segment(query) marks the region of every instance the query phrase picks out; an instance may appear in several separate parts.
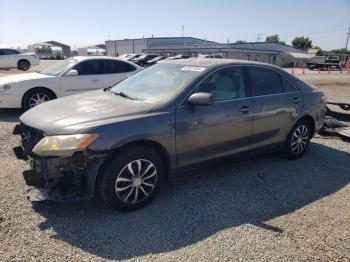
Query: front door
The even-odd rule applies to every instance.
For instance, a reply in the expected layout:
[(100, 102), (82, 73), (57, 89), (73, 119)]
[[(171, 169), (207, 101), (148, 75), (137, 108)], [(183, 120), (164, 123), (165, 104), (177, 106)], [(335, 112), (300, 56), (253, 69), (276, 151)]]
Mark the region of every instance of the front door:
[(192, 108), (185, 105), (179, 107), (176, 111), (176, 140), (177, 162), (178, 167), (194, 163), (208, 159), (222, 156), (250, 149), (249, 148), (252, 130), (252, 98), (248, 97), (245, 85), (244, 74), (242, 68), (237, 66), (218, 70), (205, 79), (194, 92), (206, 92), (212, 94), (214, 101), (213, 106), (197, 106)]
[(82, 92), (90, 91), (102, 88), (102, 64), (101, 60), (86, 60), (88, 61), (83, 61), (71, 68), (77, 70), (78, 74), (77, 76), (67, 76), (63, 75), (61, 78), (61, 95), (64, 96), (70, 95)]

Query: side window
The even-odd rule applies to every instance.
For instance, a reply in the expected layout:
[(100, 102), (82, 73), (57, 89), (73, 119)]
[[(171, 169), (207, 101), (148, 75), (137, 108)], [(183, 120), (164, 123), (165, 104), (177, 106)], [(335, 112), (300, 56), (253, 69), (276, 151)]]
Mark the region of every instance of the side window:
[(79, 75), (91, 75), (102, 74), (101, 61), (99, 60), (88, 60), (90, 61), (85, 61), (80, 63), (73, 68), (73, 69), (77, 70)]
[(3, 49), (3, 55), (10, 55), (19, 54), (19, 51), (10, 49)]
[(226, 68), (218, 71), (214, 73), (201, 83), (198, 90), (200, 92), (206, 92), (212, 94), (214, 102), (227, 100), (245, 97), (246, 95), (244, 75), (243, 71), (241, 67), (237, 66), (237, 67)]
[(4, 55), (3, 50), (4, 49), (0, 49), (0, 55)]
[(136, 68), (129, 64), (121, 61), (108, 60), (104, 60), (104, 68), (103, 73), (106, 74), (122, 73), (131, 72), (136, 70)]
[(260, 67), (249, 67), (249, 78), (251, 86), (252, 94), (254, 96), (266, 95), (273, 94), (282, 93), (282, 86), (281, 79), (278, 73), (274, 72), (273, 70)]
[(284, 92), (294, 92), (298, 90), (284, 77), (281, 77), (282, 81), (283, 88)]

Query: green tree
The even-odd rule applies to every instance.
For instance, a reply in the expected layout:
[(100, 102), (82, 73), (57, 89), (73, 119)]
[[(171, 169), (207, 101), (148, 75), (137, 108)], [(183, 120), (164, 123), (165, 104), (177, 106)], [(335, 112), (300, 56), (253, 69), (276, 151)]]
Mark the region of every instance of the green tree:
[(318, 46), (314, 46), (315, 49), (319, 49), (318, 50), (316, 54), (318, 56), (324, 56), (325, 54), (324, 50), (321, 50), (323, 49)]
[(307, 37), (302, 36), (300, 37), (295, 37), (293, 41), (292, 40), (292, 45), (297, 48), (312, 48), (312, 40)]
[(279, 35), (275, 34), (272, 35), (268, 36), (267, 36), (265, 40), (267, 42), (274, 42), (282, 44), (286, 45), (284, 44), (286, 44), (285, 41), (281, 41)]

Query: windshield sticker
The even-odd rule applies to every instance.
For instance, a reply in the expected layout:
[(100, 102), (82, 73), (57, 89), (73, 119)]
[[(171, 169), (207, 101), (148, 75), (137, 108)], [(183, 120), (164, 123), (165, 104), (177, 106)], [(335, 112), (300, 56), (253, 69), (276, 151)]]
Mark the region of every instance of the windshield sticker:
[(201, 72), (205, 70), (205, 67), (197, 67), (189, 66), (185, 66), (180, 70), (191, 71)]

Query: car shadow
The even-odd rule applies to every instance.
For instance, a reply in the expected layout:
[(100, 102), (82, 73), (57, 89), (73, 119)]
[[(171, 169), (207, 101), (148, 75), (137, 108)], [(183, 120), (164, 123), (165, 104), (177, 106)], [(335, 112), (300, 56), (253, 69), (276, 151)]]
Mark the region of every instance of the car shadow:
[(272, 155), (262, 156), (240, 162), (232, 161), (198, 169), (193, 173), (178, 176), (170, 180), (154, 201), (143, 209), (129, 213), (121, 213), (110, 209), (98, 200), (88, 201), (78, 204), (63, 204), (46, 202), (38, 203), (33, 203), (33, 209), (47, 219), (39, 225), (41, 230), (53, 229), (56, 233), (54, 238), (64, 241), (85, 251), (105, 259), (127, 259), (149, 254), (154, 254), (176, 250), (191, 245), (225, 229), (239, 226), (248, 223), (279, 234), (285, 230), (269, 224), (269, 220), (291, 212), (337, 191), (349, 183), (350, 179), (349, 171), (350, 167), (349, 154), (317, 143), (312, 143), (307, 153), (302, 159), (291, 161)]
[(23, 110), (19, 109), (0, 109), (0, 122), (18, 122), (20, 117), (22, 113), (23, 115)]

